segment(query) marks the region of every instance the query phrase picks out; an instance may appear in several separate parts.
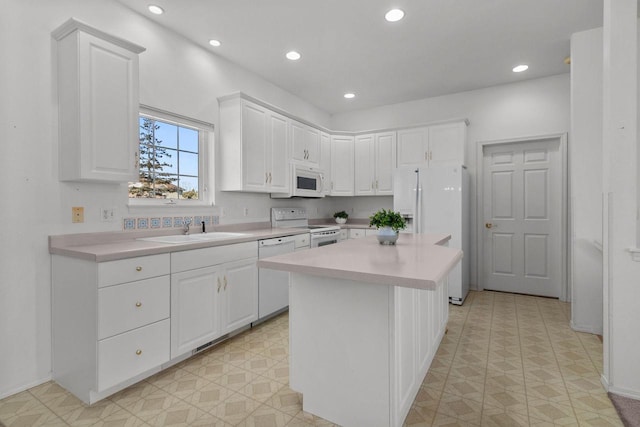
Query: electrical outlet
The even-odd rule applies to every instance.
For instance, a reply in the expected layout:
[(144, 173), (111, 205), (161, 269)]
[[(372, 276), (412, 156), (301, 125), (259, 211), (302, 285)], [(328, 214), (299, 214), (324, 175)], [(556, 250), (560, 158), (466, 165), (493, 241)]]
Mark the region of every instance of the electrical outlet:
[(84, 221), (84, 207), (72, 207), (72, 223), (83, 223)]
[(244, 216), (248, 216), (249, 211), (247, 207), (245, 207), (243, 211), (244, 215)]
[(115, 219), (115, 208), (112, 207), (108, 208), (103, 208), (105, 207), (101, 208), (101, 220), (104, 222), (113, 222)]

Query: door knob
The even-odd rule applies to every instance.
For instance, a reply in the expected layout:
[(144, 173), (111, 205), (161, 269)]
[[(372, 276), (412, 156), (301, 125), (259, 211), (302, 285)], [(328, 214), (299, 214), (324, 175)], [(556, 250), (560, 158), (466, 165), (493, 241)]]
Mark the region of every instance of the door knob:
[(493, 224), (491, 223), (485, 223), (485, 227), (488, 229), (489, 229), (493, 228)]

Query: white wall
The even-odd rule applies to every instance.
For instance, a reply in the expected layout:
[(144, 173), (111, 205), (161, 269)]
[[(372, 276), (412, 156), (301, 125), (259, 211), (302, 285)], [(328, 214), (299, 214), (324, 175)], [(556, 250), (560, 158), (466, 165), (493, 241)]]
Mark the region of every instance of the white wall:
[(570, 235), (571, 249), (570, 270), (572, 294), (572, 327), (579, 331), (602, 334), (603, 291), (602, 286), (602, 98), (602, 28), (573, 34), (571, 40), (571, 144), (569, 144), (570, 178), (571, 195), (570, 200)]
[[(569, 73), (561, 75), (450, 95), (385, 106), (373, 109), (333, 115), (330, 128), (342, 130), (359, 130), (406, 126), (465, 117), (469, 120), (466, 162), (471, 180), (471, 255), (470, 259), (471, 283), (477, 284), (478, 265), (477, 260), (476, 217), (476, 147), (478, 142), (569, 132)], [(356, 207), (361, 203), (358, 199)]]
[[(80, 0), (36, 1), (10, 0), (4, 2), (0, 20), (0, 121), (2, 133), (3, 166), (0, 170), (0, 221), (3, 225), (0, 234), (0, 398), (49, 379), (51, 366), (50, 293), (50, 264), (47, 236), (54, 234), (122, 230), (122, 217), (156, 215), (161, 211), (150, 209), (129, 212), (127, 205), (127, 188), (123, 185), (59, 183), (57, 179), (57, 136), (53, 44), (50, 33), (69, 18), (74, 17), (104, 31), (124, 38), (147, 48), (140, 56), (140, 103), (219, 125), (217, 97), (241, 90), (291, 112), (307, 120), (325, 126), (329, 124), (330, 116), (306, 102), (247, 71), (177, 36), (116, 2), (105, 0)], [(217, 204), (225, 208), (226, 215), (220, 222), (269, 220), (269, 206), (291, 204), (309, 206), (314, 217), (329, 215), (317, 201), (273, 201), (266, 195), (217, 193)], [(104, 206), (117, 207), (118, 221), (111, 223), (99, 222), (99, 209)], [(71, 206), (85, 206), (85, 224), (71, 224)], [(197, 209), (175, 209), (171, 214), (213, 215), (216, 211), (210, 207)], [(242, 216), (244, 206), (250, 210), (247, 217)]]

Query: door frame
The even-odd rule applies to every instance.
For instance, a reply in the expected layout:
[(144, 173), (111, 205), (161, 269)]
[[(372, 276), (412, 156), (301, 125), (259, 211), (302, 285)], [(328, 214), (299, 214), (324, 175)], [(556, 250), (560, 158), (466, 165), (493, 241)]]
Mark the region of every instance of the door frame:
[(569, 302), (571, 298), (569, 285), (567, 264), (568, 256), (568, 189), (567, 132), (563, 133), (547, 134), (532, 136), (484, 141), (478, 141), (476, 147), (476, 223), (477, 269), (477, 289), (480, 291), (484, 290), (484, 259), (483, 246), (484, 220), (483, 216), (484, 208), (484, 181), (483, 177), (484, 169), (483, 165), (485, 147), (502, 144), (534, 142), (545, 139), (558, 139), (560, 144), (559, 150), (561, 173), (561, 216), (560, 221), (561, 231), (560, 235), (561, 247), (561, 279), (559, 300)]

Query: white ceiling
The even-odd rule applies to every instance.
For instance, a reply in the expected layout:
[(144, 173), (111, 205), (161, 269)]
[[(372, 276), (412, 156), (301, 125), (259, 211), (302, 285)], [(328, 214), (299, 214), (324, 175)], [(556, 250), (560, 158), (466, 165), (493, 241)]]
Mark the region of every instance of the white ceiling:
[[(570, 34), (602, 25), (603, 0), (119, 0), (125, 5), (215, 53), (250, 70), (331, 114), (481, 88), (506, 83), (568, 72), (569, 68), (562, 60), (570, 54)], [(395, 6), (407, 13), (402, 21), (390, 24), (384, 20), (384, 13)], [(166, 12), (159, 16), (150, 14), (146, 7), (151, 3), (159, 4)], [(283, 57), (290, 50), (300, 51), (302, 58), (295, 63)], [(512, 73), (512, 67), (521, 63), (529, 64), (529, 70), (519, 74)], [(217, 48), (209, 46), (208, 39), (219, 39), (223, 45)], [(342, 95), (346, 92), (356, 92), (356, 99), (345, 100)]]

